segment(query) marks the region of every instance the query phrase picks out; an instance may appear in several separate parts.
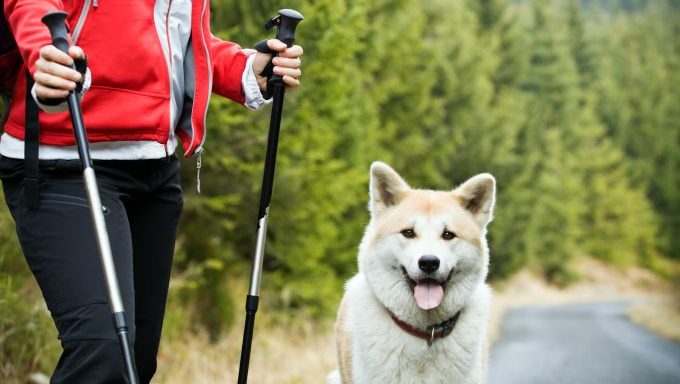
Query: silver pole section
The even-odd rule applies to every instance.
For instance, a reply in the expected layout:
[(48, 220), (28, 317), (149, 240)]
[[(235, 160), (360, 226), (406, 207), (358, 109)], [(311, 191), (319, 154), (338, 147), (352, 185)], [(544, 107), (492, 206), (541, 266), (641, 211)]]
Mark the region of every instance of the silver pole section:
[(91, 207), (91, 214), (93, 221), (100, 258), (107, 286), (109, 300), (112, 312), (123, 312), (123, 305), (121, 297), (112, 253), (104, 216), (103, 212), (103, 208), (98, 191), (95, 173), (93, 167), (86, 167), (83, 172), (84, 182), (88, 200)]
[(259, 296), (261, 278), (264, 256), (267, 232), (269, 207), (267, 207), (264, 215), (258, 222), (258, 227), (255, 251), (253, 265), (251, 273), (251, 279), (249, 289), (249, 295), (254, 296)]

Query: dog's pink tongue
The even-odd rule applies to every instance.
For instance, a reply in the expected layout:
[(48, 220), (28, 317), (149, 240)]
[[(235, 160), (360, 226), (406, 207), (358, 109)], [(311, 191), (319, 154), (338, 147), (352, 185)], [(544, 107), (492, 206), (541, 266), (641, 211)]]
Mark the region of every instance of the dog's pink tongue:
[(421, 309), (428, 310), (436, 307), (440, 305), (443, 299), (444, 294), (442, 286), (433, 282), (424, 282), (416, 284), (414, 291), (414, 296), (417, 304)]

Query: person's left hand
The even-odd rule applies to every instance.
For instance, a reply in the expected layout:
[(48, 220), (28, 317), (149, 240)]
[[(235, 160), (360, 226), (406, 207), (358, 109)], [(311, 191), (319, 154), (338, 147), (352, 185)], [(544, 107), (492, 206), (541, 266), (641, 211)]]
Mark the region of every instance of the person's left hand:
[[(268, 47), (272, 50), (278, 52), (278, 56), (273, 58), (273, 73), (282, 76), (283, 81), (288, 87), (297, 88), (300, 84), (299, 79), (302, 73), (300, 69), (301, 63), (300, 56), (303, 56), (303, 49), (297, 45), (287, 48), (286, 44), (276, 39), (271, 39), (267, 41)], [(260, 74), (271, 59), (271, 55), (259, 52), (257, 52), (253, 64), (253, 69), (260, 89), (264, 92), (266, 89), (267, 78)]]

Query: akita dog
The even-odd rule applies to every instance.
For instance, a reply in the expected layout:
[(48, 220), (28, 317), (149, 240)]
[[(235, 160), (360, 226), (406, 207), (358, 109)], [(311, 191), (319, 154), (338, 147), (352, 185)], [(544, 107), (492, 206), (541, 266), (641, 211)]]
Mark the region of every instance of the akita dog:
[(371, 165), (370, 204), (371, 219), (360, 246), (358, 258), (359, 272), (348, 282), (338, 315), (336, 330), (339, 370), (329, 375), (329, 382), (348, 384), (482, 383), (485, 379), (486, 344), (485, 339), (491, 291), (486, 282), (489, 258), (486, 237), (486, 225), (491, 221), (495, 199), (495, 178), (487, 173), (472, 177), (453, 191), (439, 191), (412, 189), (391, 167), (379, 161)]

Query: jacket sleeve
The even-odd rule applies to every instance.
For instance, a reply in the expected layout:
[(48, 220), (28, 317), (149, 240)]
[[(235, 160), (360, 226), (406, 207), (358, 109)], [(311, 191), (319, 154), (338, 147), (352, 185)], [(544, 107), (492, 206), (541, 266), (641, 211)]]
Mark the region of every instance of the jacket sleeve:
[(51, 37), (48, 29), (40, 20), (46, 13), (54, 11), (63, 11), (64, 7), (62, 1), (58, 0), (44, 0), (36, 1), (14, 0), (4, 0), (4, 12), (15, 39), (23, 60), (32, 75), (35, 71), (35, 63), (39, 57), (39, 51), (43, 46), (51, 44)]
[(211, 53), (213, 72), (213, 92), (217, 94), (228, 98), (241, 104), (245, 103), (245, 94), (242, 87), (242, 79), (248, 58), (248, 54), (237, 44), (223, 40), (211, 35)]

